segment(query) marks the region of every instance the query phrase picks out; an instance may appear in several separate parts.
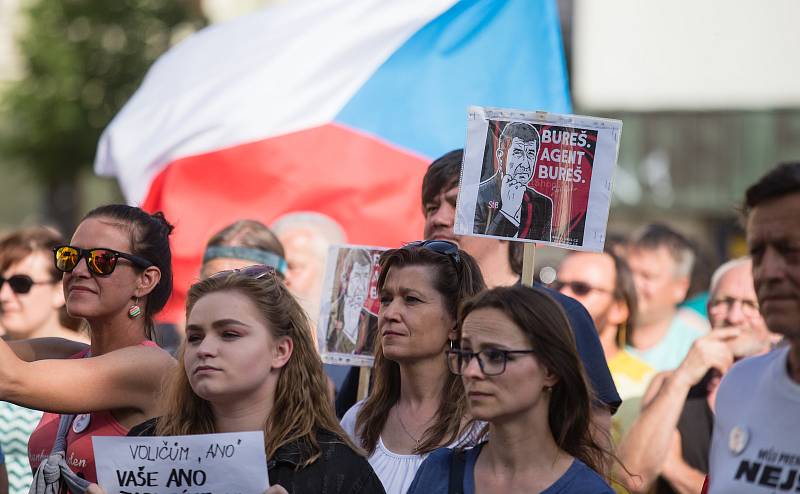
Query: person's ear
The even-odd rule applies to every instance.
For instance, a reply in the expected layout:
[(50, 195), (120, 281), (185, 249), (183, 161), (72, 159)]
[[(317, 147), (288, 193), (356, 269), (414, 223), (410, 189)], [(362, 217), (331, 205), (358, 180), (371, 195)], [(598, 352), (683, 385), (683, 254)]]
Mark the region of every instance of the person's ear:
[(681, 303), (685, 300), (687, 294), (690, 286), (690, 280), (688, 276), (680, 276), (675, 279), (675, 283), (673, 285), (673, 298), (675, 301), (676, 306)]
[(558, 376), (551, 371), (548, 367), (542, 365), (544, 372), (544, 383), (546, 387), (551, 388), (555, 386), (559, 381)]
[(139, 283), (133, 295), (138, 298), (143, 298), (153, 291), (160, 281), (161, 277), (161, 272), (159, 268), (155, 266), (152, 266), (145, 268), (139, 276)]
[(289, 336), (284, 336), (277, 339), (276, 340), (273, 347), (272, 369), (277, 369), (281, 368), (287, 364), (293, 352), (293, 341)]
[(53, 290), (52, 294), (51, 303), (53, 309), (58, 310), (65, 305), (65, 299), (63, 287), (63, 282), (60, 280), (53, 284)]
[[(629, 319), (630, 315), (630, 311), (627, 303), (623, 300), (614, 300), (609, 310), (607, 320), (608, 324), (616, 327)], [(604, 328), (598, 328), (599, 331)]]

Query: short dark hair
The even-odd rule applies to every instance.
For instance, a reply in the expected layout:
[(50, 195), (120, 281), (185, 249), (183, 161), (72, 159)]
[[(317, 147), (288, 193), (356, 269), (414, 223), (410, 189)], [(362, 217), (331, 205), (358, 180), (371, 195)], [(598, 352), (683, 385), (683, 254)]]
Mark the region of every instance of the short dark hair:
[(119, 223), (128, 230), (132, 254), (139, 256), (149, 261), (161, 271), (160, 279), (154, 290), (147, 295), (144, 313), (147, 335), (151, 338), (154, 325), (153, 317), (164, 307), (172, 292), (173, 276), (169, 238), (173, 228), (161, 211), (151, 214), (137, 207), (121, 204), (99, 206), (86, 214), (82, 221), (91, 218), (105, 218)]
[(745, 195), (744, 213), (747, 214), (754, 208), (759, 205), (770, 200), (779, 198), (792, 193), (800, 192), (800, 162), (789, 162), (780, 164), (764, 175), (754, 184), (747, 189)]
[(431, 163), (423, 178), (421, 199), (423, 212), (426, 204), (432, 202), (439, 193), (450, 189), (459, 184), (460, 172), (464, 153), (464, 149), (456, 149), (445, 154)]
[(695, 253), (694, 248), (690, 241), (684, 236), (672, 228), (664, 224), (655, 223), (647, 225), (634, 232), (631, 237), (629, 247), (633, 249), (652, 250), (656, 250), (660, 248), (665, 248), (676, 263), (676, 275), (681, 276), (690, 277), (694, 266), (695, 258)]
[(505, 150), (513, 139), (515, 137), (516, 137), (526, 142), (535, 141), (536, 143), (537, 151), (541, 139), (540, 135), (534, 126), (528, 123), (522, 122), (509, 122), (503, 129), (499, 137), (499, 149)]

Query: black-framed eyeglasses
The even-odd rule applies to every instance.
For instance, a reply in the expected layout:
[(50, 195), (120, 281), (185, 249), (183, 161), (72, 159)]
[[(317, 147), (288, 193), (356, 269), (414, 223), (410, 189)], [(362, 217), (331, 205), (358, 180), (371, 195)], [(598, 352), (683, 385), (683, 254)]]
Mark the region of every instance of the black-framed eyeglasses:
[(256, 279), (260, 279), (269, 276), (279, 276), (280, 272), (275, 267), (266, 265), (252, 265), (246, 267), (222, 271), (210, 275), (209, 278), (216, 278), (228, 276), (234, 274), (239, 274)]
[(72, 246), (67, 245), (63, 246), (59, 246), (53, 249), (54, 255), (55, 266), (59, 271), (67, 273), (72, 272), (77, 266), (81, 259), (86, 259), (86, 263), (89, 271), (96, 275), (105, 276), (112, 274), (120, 258), (127, 260), (139, 268), (144, 269), (154, 265), (153, 263), (142, 257), (122, 252), (107, 248), (99, 248), (83, 249)]
[(557, 291), (561, 291), (564, 287), (568, 287), (575, 295), (584, 296), (588, 294), (592, 291), (596, 291), (604, 293), (610, 293), (613, 291), (603, 288), (594, 286), (582, 281), (566, 281), (556, 280), (549, 286)]
[(483, 374), (487, 376), (494, 376), (502, 374), (505, 370), (510, 355), (517, 354), (534, 354), (535, 350), (510, 350), (489, 348), (476, 353), (468, 350), (454, 349), (445, 350), (449, 369), (454, 375), (462, 375), (474, 357), (477, 358), (479, 366)]
[(33, 285), (46, 284), (52, 284), (56, 282), (55, 280), (43, 281), (34, 281), (30, 276), (18, 274), (19, 275), (13, 275), (7, 278), (0, 276), (0, 290), (7, 281), (10, 288), (15, 294), (25, 294), (29, 293)]

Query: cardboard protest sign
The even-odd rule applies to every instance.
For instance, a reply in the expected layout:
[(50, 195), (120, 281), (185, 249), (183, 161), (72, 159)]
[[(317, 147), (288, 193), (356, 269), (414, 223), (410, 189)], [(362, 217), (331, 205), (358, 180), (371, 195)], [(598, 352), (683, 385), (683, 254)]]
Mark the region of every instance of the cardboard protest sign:
[(603, 247), (611, 195), (612, 181), (616, 165), (622, 121), (589, 117), (475, 107), (468, 110), (467, 135), (454, 230), (456, 234), (520, 240), (580, 250), (601, 251)]
[(372, 350), (377, 330), (377, 316), (380, 302), (377, 290), (377, 281), (379, 273), (378, 259), (385, 248), (350, 245), (336, 245), (329, 249), (326, 275), (322, 290), (321, 309), (317, 327), (320, 354), (325, 363), (358, 366), (372, 366)]
[(92, 438), (97, 473), (98, 483), (109, 494), (200, 494), (204, 493), (225, 494), (263, 493), (269, 486), (263, 432), (250, 432), (181, 436), (147, 437), (116, 437), (96, 436)]

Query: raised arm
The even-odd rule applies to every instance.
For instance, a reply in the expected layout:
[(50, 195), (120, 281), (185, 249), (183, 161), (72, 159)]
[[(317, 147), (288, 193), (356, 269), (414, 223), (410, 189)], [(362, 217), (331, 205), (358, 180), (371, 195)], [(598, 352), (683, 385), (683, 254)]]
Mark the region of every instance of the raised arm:
[(87, 344), (62, 338), (49, 337), (6, 342), (18, 358), (26, 362), (30, 362), (47, 359), (65, 359), (82, 351), (89, 347)]
[[(695, 342), (684, 360), (674, 372), (656, 375), (644, 398), (642, 411), (621, 442), (618, 449), (618, 456), (622, 462), (634, 476), (626, 479), (626, 486), (633, 492), (646, 492), (658, 476), (662, 474), (677, 431), (677, 425), (689, 391), (692, 386), (698, 383), (711, 368), (716, 368), (724, 373), (733, 364), (733, 356), (724, 341), (739, 334), (737, 329), (717, 329)], [(618, 472), (618, 478), (628, 477), (622, 472)]]
[(127, 347), (96, 357), (77, 359), (27, 361), (19, 359), (7, 344), (0, 342), (0, 399), (30, 408), (59, 413), (82, 413), (104, 410), (128, 408), (138, 410), (147, 415), (155, 414), (163, 379), (177, 363), (164, 351), (157, 348), (138, 346)]

